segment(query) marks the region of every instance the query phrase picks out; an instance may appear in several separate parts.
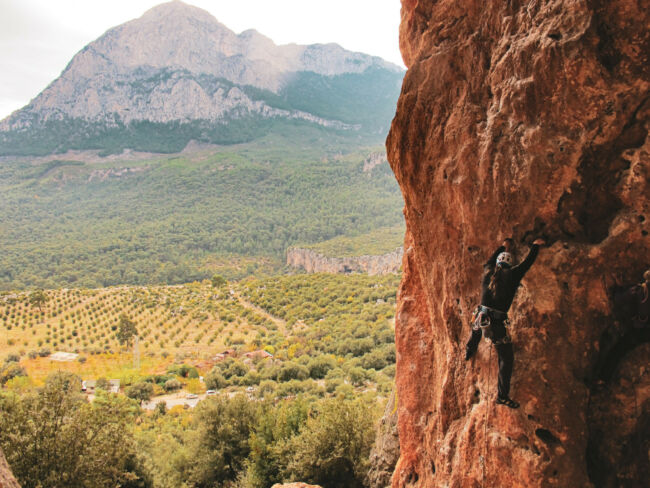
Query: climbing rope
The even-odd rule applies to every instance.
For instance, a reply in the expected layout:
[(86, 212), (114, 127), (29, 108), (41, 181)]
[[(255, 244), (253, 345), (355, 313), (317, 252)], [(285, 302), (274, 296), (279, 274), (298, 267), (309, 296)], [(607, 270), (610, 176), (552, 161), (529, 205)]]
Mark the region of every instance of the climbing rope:
[(484, 428), (484, 454), (482, 458), (482, 487), (485, 487), (486, 469), (487, 460), (488, 442), (488, 438), (487, 438), (489, 418), (491, 393), (490, 387), (492, 382), (491, 380), (492, 364), (492, 350), (493, 346), (490, 344), (490, 350), (488, 366), (488, 381), (486, 409)]

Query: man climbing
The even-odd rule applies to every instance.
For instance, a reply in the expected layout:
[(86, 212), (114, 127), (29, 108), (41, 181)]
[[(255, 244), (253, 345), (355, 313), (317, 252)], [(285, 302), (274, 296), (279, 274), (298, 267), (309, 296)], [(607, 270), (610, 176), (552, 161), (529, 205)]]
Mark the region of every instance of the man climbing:
[(513, 260), (511, 252), (512, 244), (512, 239), (506, 239), (485, 264), (482, 285), (482, 296), (476, 319), (472, 325), (472, 335), (466, 346), (466, 355), (464, 359), (468, 360), (475, 354), (482, 335), (491, 340), (497, 352), (499, 367), (497, 404), (505, 405), (511, 408), (518, 408), (520, 404), (509, 397), (510, 383), (513, 367), (514, 357), (512, 343), (506, 329), (508, 322), (507, 314), (522, 279), (534, 262), (539, 250), (539, 246), (545, 244), (541, 238), (534, 241), (526, 258), (519, 265), (513, 266)]

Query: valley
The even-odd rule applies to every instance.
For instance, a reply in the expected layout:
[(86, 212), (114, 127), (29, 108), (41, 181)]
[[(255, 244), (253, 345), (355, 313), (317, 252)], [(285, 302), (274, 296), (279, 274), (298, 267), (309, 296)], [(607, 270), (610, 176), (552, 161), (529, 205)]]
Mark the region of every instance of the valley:
[(401, 195), (386, 162), (364, 173), (364, 161), (377, 147), (360, 148), (350, 141), (329, 139), (320, 129), (309, 128), (244, 144), (205, 149), (194, 152), (136, 160), (90, 158), (85, 161), (52, 160), (33, 164), (30, 158), (15, 159), (0, 164), (0, 244), (4, 250), (0, 258), (0, 289), (75, 287), (93, 288), (126, 284), (177, 284), (208, 278), (217, 272), (232, 280), (254, 274), (276, 272), (284, 268), (286, 248), (296, 244), (319, 243), (338, 236), (349, 236), (365, 243), (354, 245), (354, 252), (370, 251), (384, 237), (368, 234), (378, 229), (403, 225)]

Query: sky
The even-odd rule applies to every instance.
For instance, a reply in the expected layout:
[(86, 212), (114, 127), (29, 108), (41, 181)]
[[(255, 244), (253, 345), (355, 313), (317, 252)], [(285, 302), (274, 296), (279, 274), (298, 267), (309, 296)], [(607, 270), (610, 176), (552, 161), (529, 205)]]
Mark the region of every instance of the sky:
[[(24, 106), (58, 76), (75, 54), (110, 28), (141, 16), (149, 8), (164, 2), (160, 0), (0, 0), (0, 120)], [(297, 43), (304, 44), (336, 42), (346, 49), (379, 56), (403, 67), (398, 45), (398, 34), (401, 0), (188, 0), (185, 2), (207, 10), (222, 23), (237, 33), (252, 28), (269, 37), (277, 44)]]

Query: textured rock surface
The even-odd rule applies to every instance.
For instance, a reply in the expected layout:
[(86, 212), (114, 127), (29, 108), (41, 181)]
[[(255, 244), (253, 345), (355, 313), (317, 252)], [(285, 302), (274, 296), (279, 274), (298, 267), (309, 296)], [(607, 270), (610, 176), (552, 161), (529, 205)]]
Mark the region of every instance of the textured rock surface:
[(370, 454), (370, 468), (367, 477), (366, 486), (370, 488), (385, 488), (390, 487), (392, 475), (400, 453), (399, 444), (399, 437), (397, 429), (397, 406), (395, 396), (395, 391), (393, 391), (386, 406), (384, 414), (380, 421), (375, 444)]
[(296, 268), (301, 268), (310, 273), (316, 273), (320, 272), (331, 273), (362, 272), (371, 275), (379, 275), (398, 272), (402, 264), (403, 248), (399, 248), (392, 252), (382, 255), (373, 256), (367, 255), (355, 257), (328, 257), (313, 250), (301, 248), (291, 248), (287, 250), (287, 265)]
[[(403, 280), (399, 290), (396, 323), (398, 419), (401, 454), (393, 478), (393, 487), (497, 487), (642, 486), (647, 480), (648, 454), (647, 350), (635, 348), (613, 365), (617, 372), (610, 381), (596, 387), (593, 376), (600, 350), (607, 347), (604, 331), (613, 324), (612, 286), (636, 283), (649, 264), (648, 213), (650, 209), (648, 120), (650, 115), (649, 8), (634, 0), (594, 1), (503, 1), (403, 0), (400, 45), (408, 70), (387, 144), (389, 160), (405, 197), (406, 233)], [(469, 336), (468, 317), (478, 300), (482, 263), (506, 235), (516, 240), (520, 260), (534, 236), (542, 235), (548, 242), (521, 287), (511, 313), (515, 358), (512, 394), (522, 405), (518, 411), (494, 406), (497, 367), (494, 352), (483, 342), (474, 361), (464, 362), (462, 349)]]
[(15, 479), (7, 463), (3, 453), (0, 448), (0, 488), (20, 488), (20, 486)]
[(178, 1), (172, 1), (153, 8), (139, 18), (113, 28), (81, 50), (71, 61), (62, 74), (25, 108), (0, 123), (0, 130), (14, 130), (29, 127), (36, 121), (58, 120), (65, 117), (95, 121), (115, 120), (128, 123), (134, 120), (144, 120), (161, 123), (173, 121), (204, 120), (213, 121), (250, 114), (267, 118), (278, 117), (306, 120), (323, 125), (344, 128), (349, 126), (296, 110), (283, 110), (254, 99), (236, 85), (247, 85), (276, 92), (297, 73), (307, 71), (328, 76), (350, 73), (362, 73), (371, 66), (399, 73), (399, 68), (376, 57), (347, 51), (335, 44), (302, 46), (295, 44), (276, 46), (272, 40), (253, 30), (249, 30), (237, 35), (205, 11)]

